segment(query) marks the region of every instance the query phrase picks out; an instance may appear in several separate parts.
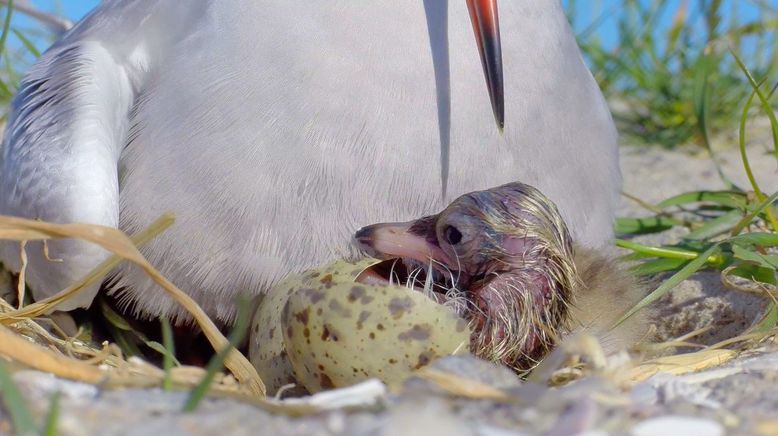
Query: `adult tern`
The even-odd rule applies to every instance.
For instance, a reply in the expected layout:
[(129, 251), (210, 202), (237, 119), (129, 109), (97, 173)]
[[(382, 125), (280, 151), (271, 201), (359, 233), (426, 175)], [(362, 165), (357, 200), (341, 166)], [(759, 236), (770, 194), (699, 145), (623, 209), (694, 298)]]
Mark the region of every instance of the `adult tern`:
[[(0, 213), (53, 221), (95, 223), (137, 232), (164, 211), (175, 211), (178, 221), (170, 230), (143, 248), (149, 260), (218, 319), (229, 323), (235, 312), (232, 302), (237, 293), (259, 293), (291, 271), (299, 271), (336, 257), (355, 254), (350, 244), (352, 230), (373, 222), (406, 220), (435, 212), (463, 193), (518, 180), (534, 185), (557, 203), (576, 240), (593, 248), (612, 237), (611, 223), (620, 186), (615, 131), (608, 109), (582, 58), (559, 1), (515, 0), (498, 3), (494, 0), (351, 1), (155, 0), (107, 0), (61, 37), (26, 74), (12, 108), (0, 158)], [(108, 255), (100, 249), (75, 240), (49, 243), (49, 256), (64, 261), (50, 262), (39, 245), (29, 243), (27, 277), (36, 298), (49, 296), (79, 278)], [(125, 265), (116, 271), (112, 286), (146, 316), (185, 314), (139, 271)], [(4, 264), (19, 270), (19, 244), (6, 243), (0, 252)], [(66, 309), (90, 304), (97, 288), (60, 307)]]

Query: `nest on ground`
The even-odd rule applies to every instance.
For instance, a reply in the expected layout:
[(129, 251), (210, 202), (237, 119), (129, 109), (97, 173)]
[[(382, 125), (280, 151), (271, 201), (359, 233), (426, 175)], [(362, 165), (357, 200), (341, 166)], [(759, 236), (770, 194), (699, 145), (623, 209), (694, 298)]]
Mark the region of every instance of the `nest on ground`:
[[(0, 298), (0, 356), (20, 366), (50, 373), (63, 378), (112, 388), (125, 387), (158, 387), (164, 384), (181, 389), (192, 389), (203, 381), (207, 371), (199, 367), (181, 365), (165, 370), (138, 358), (126, 358), (116, 344), (105, 342), (96, 346), (45, 327), (50, 321), (46, 317), (57, 305), (105, 276), (121, 261), (134, 262), (159, 284), (161, 289), (187, 309), (217, 352), (232, 347), (213, 322), (195, 302), (158, 272), (141, 254), (137, 248), (171, 225), (174, 217), (166, 214), (141, 233), (130, 237), (118, 230), (101, 226), (77, 224), (55, 224), (0, 215), (0, 239), (19, 241), (23, 249), (25, 241), (70, 238), (82, 239), (99, 245), (112, 253), (112, 257), (97, 267), (83, 279), (52, 297), (20, 308), (15, 308)], [(636, 353), (606, 357), (595, 337), (582, 335), (571, 337), (545, 358), (528, 376), (528, 380), (556, 386), (593, 374), (607, 377), (626, 387), (660, 372), (683, 374), (724, 364), (742, 352), (774, 338), (775, 329), (763, 332), (749, 332), (720, 343), (682, 354), (673, 354), (677, 347), (690, 346), (690, 339), (703, 331), (692, 332), (667, 343), (641, 345)], [(240, 398), (285, 413), (316, 412), (320, 408), (298, 403), (283, 404), (265, 399), (264, 384), (250, 362), (238, 350), (232, 349), (227, 352), (224, 363), (231, 374), (218, 373), (209, 386), (209, 393)], [(431, 381), (452, 395), (476, 399), (507, 400), (509, 395), (491, 386), (429, 368), (422, 368), (415, 375)], [(23, 270), (20, 276), (19, 293), (23, 297)]]

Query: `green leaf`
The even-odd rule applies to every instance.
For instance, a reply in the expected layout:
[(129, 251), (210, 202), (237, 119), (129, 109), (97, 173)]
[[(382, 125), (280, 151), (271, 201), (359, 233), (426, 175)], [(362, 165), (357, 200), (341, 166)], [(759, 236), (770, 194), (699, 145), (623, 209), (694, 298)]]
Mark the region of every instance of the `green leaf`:
[(6, 6), (7, 9), (2, 31), (0, 35), (0, 52), (4, 52), (6, 49), (5, 42), (6, 44), (7, 37), (11, 27), (11, 18), (13, 14), (13, 0), (9, 0)]
[(741, 234), (727, 239), (726, 241), (742, 247), (749, 247), (756, 246), (769, 247), (778, 246), (778, 233), (756, 232), (751, 232), (749, 233)]
[(166, 316), (161, 316), (161, 322), (162, 336), (164, 345), (163, 350), (163, 368), (165, 372), (165, 376), (163, 382), (163, 389), (168, 390), (172, 389), (172, 379), (171, 372), (174, 365), (174, 360), (176, 365), (181, 365), (175, 358), (175, 347), (171, 325)]
[(16, 435), (34, 435), (38, 434), (38, 429), (35, 423), (22, 395), (17, 386), (13, 381), (10, 373), (4, 361), (0, 360), (0, 395), (11, 419)]
[(719, 244), (715, 244), (703, 253), (697, 258), (691, 261), (680, 270), (660, 285), (660, 286), (639, 302), (619, 319), (612, 327), (616, 327), (621, 324), (637, 312), (660, 298), (684, 280), (704, 267), (708, 259), (713, 256), (720, 254)]
[(711, 145), (710, 138), (710, 98), (709, 92), (711, 71), (716, 71), (719, 67), (719, 56), (708, 54), (704, 49), (696, 62), (692, 67), (694, 74), (694, 106), (698, 129), (702, 142), (708, 153), (720, 179), (724, 182), (726, 186), (731, 188), (735, 186), (733, 182), (726, 176)]
[(691, 191), (674, 196), (659, 203), (658, 206), (663, 209), (675, 206), (685, 205), (695, 203), (707, 202), (717, 204), (728, 207), (738, 209), (745, 209), (748, 202), (746, 194), (735, 191)]
[(154, 351), (158, 353), (165, 359), (170, 359), (171, 369), (173, 365), (174, 366), (181, 366), (181, 364), (175, 356), (175, 355), (170, 353), (166, 347), (158, 342), (149, 340), (144, 342), (144, 345), (148, 347)]
[(708, 220), (700, 227), (684, 236), (684, 239), (693, 240), (703, 240), (711, 238), (730, 231), (743, 217), (743, 212), (739, 210), (733, 210), (713, 219)]
[(676, 221), (670, 218), (660, 217), (647, 217), (645, 218), (617, 218), (615, 228), (615, 232), (617, 236), (658, 233), (670, 229), (676, 224)]
[(669, 271), (677, 270), (690, 261), (688, 260), (682, 259), (662, 258), (661, 258), (650, 261), (644, 262), (631, 268), (631, 271), (635, 274), (641, 276), (653, 275)]
[(778, 119), (777, 119), (770, 103), (751, 73), (751, 72), (745, 65), (742, 60), (730, 46), (730, 52), (734, 58), (737, 64), (746, 77), (759, 98), (763, 109), (770, 121), (775, 156), (778, 160)]
[(757, 206), (754, 210), (744, 217), (732, 228), (731, 233), (733, 235), (738, 235), (747, 226), (760, 214), (765, 211), (768, 207), (772, 207), (772, 205), (778, 198), (778, 191), (777, 191), (763, 202)]
[(206, 373), (198, 384), (191, 392), (182, 410), (183, 412), (194, 412), (207, 393), (216, 375), (223, 367), (225, 359), (230, 352), (236, 349), (237, 345), (240, 344), (244, 336), (248, 330), (248, 326), (251, 319), (250, 310), (252, 306), (247, 299), (238, 304), (238, 313), (236, 322), (228, 338), (228, 345), (222, 349), (211, 359), (206, 367)]
[(60, 411), (60, 406), (61, 392), (57, 390), (52, 396), (48, 416), (47, 414), (44, 430), (42, 433), (45, 436), (58, 436), (58, 426)]
[(729, 270), (729, 273), (749, 280), (775, 285), (776, 284), (775, 269), (771, 268), (767, 268), (753, 263), (745, 262), (744, 263), (738, 264), (736, 268)]
[(739, 246), (735, 245), (732, 247), (734, 256), (738, 259), (755, 263), (766, 268), (771, 268), (774, 270), (778, 269), (778, 255), (767, 255), (754, 251), (748, 250)]
[(12, 28), (12, 31), (16, 37), (20, 40), (27, 50), (36, 58), (40, 57), (41, 53), (29, 39), (20, 31), (15, 28)]
[(667, 258), (690, 260), (699, 256), (698, 252), (691, 251), (680, 249), (673, 247), (659, 247), (649, 246), (621, 239), (617, 239), (615, 242), (618, 247), (625, 248), (644, 255)]
[(778, 323), (778, 309), (775, 304), (775, 302), (771, 301), (761, 320), (748, 331), (750, 333), (760, 333), (767, 332), (773, 329)]
[(130, 324), (119, 314), (115, 311), (110, 306), (106, 300), (101, 298), (100, 301), (100, 306), (101, 312), (105, 319), (113, 326), (121, 330), (129, 332), (133, 332), (134, 330)]

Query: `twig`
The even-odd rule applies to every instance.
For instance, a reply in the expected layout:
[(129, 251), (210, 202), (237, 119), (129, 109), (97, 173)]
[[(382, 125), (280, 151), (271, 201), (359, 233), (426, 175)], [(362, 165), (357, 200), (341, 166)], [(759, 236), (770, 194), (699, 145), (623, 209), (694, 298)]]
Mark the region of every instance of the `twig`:
[[(12, 5), (13, 9), (31, 17), (45, 24), (54, 32), (58, 34), (64, 33), (73, 27), (74, 23), (66, 18), (50, 13), (42, 11), (34, 7), (27, 2), (22, 0), (15, 0)], [(0, 4), (7, 5), (9, 4), (9, 0), (0, 0)]]

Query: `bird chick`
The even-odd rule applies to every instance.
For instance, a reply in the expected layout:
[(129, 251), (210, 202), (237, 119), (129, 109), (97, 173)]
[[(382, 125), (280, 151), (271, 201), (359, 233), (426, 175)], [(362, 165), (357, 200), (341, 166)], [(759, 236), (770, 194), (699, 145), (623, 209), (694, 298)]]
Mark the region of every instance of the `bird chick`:
[(575, 245), (555, 204), (534, 187), (521, 183), (510, 183), (492, 189), (465, 194), (454, 201), (440, 213), (409, 222), (376, 224), (360, 229), (355, 236), (358, 245), (372, 255), (384, 259), (401, 258), (412, 268), (431, 263), (435, 277), (448, 277), (447, 283), (437, 285), (443, 290), (433, 297), (450, 306), (472, 324), (471, 349), (478, 356), (503, 363), (518, 370), (530, 368), (568, 334), (584, 330), (599, 337), (607, 353), (624, 348), (638, 341), (646, 332), (647, 315), (639, 314), (612, 331), (609, 327), (628, 309), (644, 295), (644, 288), (614, 257)]

